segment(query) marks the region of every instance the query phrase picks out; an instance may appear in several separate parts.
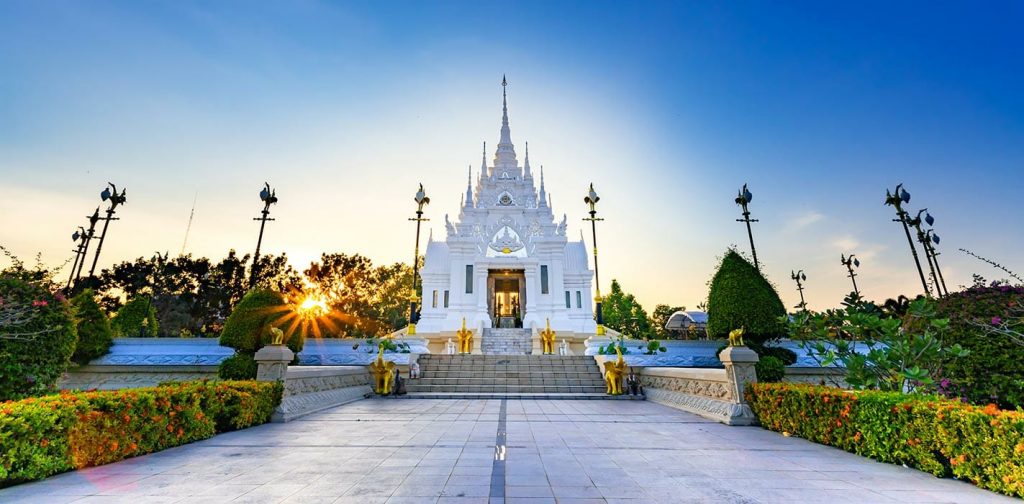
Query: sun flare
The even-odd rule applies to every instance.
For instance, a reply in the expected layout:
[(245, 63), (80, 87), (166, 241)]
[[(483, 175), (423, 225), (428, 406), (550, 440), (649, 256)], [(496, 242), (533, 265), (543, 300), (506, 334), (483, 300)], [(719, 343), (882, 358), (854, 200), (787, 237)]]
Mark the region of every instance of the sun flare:
[(322, 296), (310, 294), (306, 296), (298, 305), (297, 312), (304, 317), (313, 318), (322, 316), (327, 314), (329, 310), (326, 300)]

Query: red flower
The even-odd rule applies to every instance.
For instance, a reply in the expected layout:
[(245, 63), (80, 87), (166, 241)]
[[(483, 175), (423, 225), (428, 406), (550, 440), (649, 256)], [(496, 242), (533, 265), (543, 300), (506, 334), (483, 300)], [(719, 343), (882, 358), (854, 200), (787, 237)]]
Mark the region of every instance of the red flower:
[(35, 307), (43, 307), (48, 306), (48, 301), (44, 300), (36, 300), (32, 302), (32, 306)]

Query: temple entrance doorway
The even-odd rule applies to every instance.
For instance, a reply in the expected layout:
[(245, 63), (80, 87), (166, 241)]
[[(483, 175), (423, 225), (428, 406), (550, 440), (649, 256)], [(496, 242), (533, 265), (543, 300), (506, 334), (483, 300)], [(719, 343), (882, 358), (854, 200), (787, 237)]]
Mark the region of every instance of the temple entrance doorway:
[(504, 328), (522, 328), (522, 319), (524, 314), (525, 300), (525, 275), (523, 270), (501, 269), (503, 270), (488, 270), (488, 305), (493, 327)]

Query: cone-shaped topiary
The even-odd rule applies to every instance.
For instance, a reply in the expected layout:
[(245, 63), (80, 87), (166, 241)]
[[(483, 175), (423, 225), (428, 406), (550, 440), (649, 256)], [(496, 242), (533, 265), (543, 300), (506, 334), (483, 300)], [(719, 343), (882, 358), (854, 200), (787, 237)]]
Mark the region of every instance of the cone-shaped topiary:
[(732, 329), (745, 328), (744, 339), (748, 344), (758, 344), (782, 336), (784, 330), (778, 318), (786, 315), (785, 307), (774, 288), (753, 265), (733, 250), (729, 248), (711, 282), (707, 305), (708, 316), (707, 331), (709, 336), (715, 338), (725, 338)]
[(302, 350), (303, 342), (298, 330), (290, 334), (284, 320), (294, 314), (282, 293), (264, 289), (255, 289), (248, 292), (234, 309), (226, 321), (220, 337), (220, 345), (234, 348), (240, 353), (253, 354), (270, 341), (269, 328), (273, 326), (285, 330), (287, 346), (296, 353)]
[(85, 289), (70, 301), (74, 309), (78, 335), (78, 342), (71, 360), (83, 365), (94, 359), (106, 354), (112, 344), (113, 334), (110, 321), (95, 300), (94, 293), (91, 289)]
[(148, 296), (139, 296), (130, 300), (118, 310), (111, 321), (114, 337), (157, 337), (158, 323), (155, 310)]

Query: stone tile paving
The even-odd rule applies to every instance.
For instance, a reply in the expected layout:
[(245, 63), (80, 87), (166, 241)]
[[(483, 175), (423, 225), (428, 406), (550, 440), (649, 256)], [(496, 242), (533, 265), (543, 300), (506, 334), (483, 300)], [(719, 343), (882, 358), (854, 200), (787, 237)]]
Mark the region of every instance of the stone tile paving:
[[(1015, 501), (956, 480), (941, 480), (915, 470), (876, 462), (831, 448), (752, 427), (729, 427), (650, 402), (606, 401), (506, 400), (504, 437), (500, 431), (502, 400), (368, 400), (352, 403), (286, 424), (266, 425), (110, 465), (58, 475), (43, 481), (0, 490), (0, 502), (85, 503), (361, 503), (575, 503), (730, 503), (935, 502), (970, 503)], [(506, 446), (496, 448), (496, 440), (504, 439)]]

